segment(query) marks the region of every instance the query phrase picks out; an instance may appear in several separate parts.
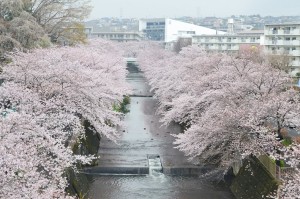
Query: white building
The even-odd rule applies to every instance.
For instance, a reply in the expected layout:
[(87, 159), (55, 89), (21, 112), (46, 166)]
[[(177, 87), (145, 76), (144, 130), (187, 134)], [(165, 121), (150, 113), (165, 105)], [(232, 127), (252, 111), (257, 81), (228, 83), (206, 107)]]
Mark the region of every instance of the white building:
[(286, 55), (290, 57), (291, 73), (294, 75), (299, 72), (300, 72), (300, 23), (291, 23), (287, 24), (279, 24), (265, 25), (265, 32), (264, 30), (265, 38), (265, 48), (268, 53), (276, 55)]
[(86, 30), (87, 34), (86, 32), (88, 38), (99, 38), (111, 40), (122, 42), (133, 41), (140, 41), (142, 40), (144, 36), (142, 33), (138, 32), (93, 32), (92, 29), (87, 28)]
[(263, 33), (262, 31), (258, 31), (254, 32), (246, 31), (248, 32), (243, 32), (235, 34), (213, 35), (194, 35), (192, 38), (192, 44), (200, 46), (207, 50), (220, 51), (237, 52), (239, 49), (241, 45), (251, 45), (256, 46), (263, 45), (264, 41)]
[(159, 18), (155, 19), (141, 19), (139, 22), (139, 31), (144, 32), (146, 36), (149, 40), (163, 41), (166, 43), (171, 43), (177, 41), (178, 37), (190, 38), (194, 35), (204, 35), (202, 34), (208, 35), (225, 34), (225, 32), (219, 31), (212, 29), (200, 26), (171, 19), (165, 18)]

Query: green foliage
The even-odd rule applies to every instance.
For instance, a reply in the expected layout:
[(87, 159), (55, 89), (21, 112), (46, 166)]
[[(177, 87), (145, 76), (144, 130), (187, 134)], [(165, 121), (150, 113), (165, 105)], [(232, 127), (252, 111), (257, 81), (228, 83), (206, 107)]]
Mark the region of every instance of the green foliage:
[(283, 160), (279, 160), (279, 166), (281, 167), (285, 167), (285, 161)]
[(290, 138), (287, 138), (283, 139), (281, 143), (285, 146), (288, 146), (292, 144), (292, 139)]
[(61, 30), (59, 35), (58, 33), (57, 36), (58, 38), (57, 42), (63, 43), (68, 45), (73, 46), (79, 43), (85, 44), (87, 43), (87, 39), (85, 31), (85, 27), (83, 24), (79, 23), (76, 22), (71, 24), (67, 27), (63, 28), (62, 32)]
[(126, 105), (130, 104), (130, 97), (128, 96), (124, 96), (123, 103)]
[(125, 114), (129, 112), (129, 111), (126, 107), (126, 105), (130, 104), (130, 97), (128, 96), (124, 96), (124, 97), (121, 103), (118, 104), (114, 103), (113, 106), (113, 110), (117, 112), (120, 112)]
[(270, 157), (268, 158), (272, 161), (271, 162), (278, 166), (283, 167), (285, 167), (285, 161), (283, 160), (276, 160)]

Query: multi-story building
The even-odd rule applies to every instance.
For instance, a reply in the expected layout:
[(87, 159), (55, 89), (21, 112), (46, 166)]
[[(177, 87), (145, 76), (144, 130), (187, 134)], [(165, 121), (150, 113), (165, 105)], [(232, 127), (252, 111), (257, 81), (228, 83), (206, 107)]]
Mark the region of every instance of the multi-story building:
[(220, 34), (225, 34), (225, 32), (219, 31), (212, 29), (180, 21), (166, 18), (159, 18), (155, 19), (143, 19), (139, 21), (139, 31), (144, 32), (147, 39), (152, 40), (160, 41), (164, 41), (167, 45), (169, 43), (176, 42), (177, 41), (179, 37), (190, 38), (194, 35), (203, 35), (201, 34), (211, 35)]
[(87, 35), (88, 38), (100, 38), (117, 41), (121, 42), (134, 41), (141, 41), (143, 38), (144, 37), (142, 33), (140, 32), (96, 32), (90, 31)]
[(157, 41), (164, 41), (165, 39), (165, 29), (166, 25), (165, 20), (164, 18), (156, 18), (154, 19), (144, 19), (139, 21), (139, 31), (144, 33), (147, 39)]
[(281, 56), (288, 56), (290, 61), (291, 73), (294, 75), (300, 72), (300, 23), (289, 23), (287, 24), (277, 24), (265, 25), (265, 32), (264, 30), (265, 38), (265, 44), (264, 42), (266, 52), (270, 54)]
[(135, 20), (131, 23), (127, 21), (128, 22), (123, 24), (121, 20), (110, 19), (112, 20), (107, 19), (103, 19), (101, 20), (94, 20), (86, 22), (85, 25), (86, 25), (85, 30), (86, 36), (89, 38), (100, 38), (117, 41), (139, 41), (143, 39), (143, 33), (138, 31), (138, 29), (137, 20)]
[(233, 52), (237, 52), (240, 48), (241, 45), (251, 45), (256, 46), (263, 45), (264, 37), (263, 38), (263, 33), (262, 31), (258, 31), (254, 32), (248, 31), (249, 32), (244, 32), (235, 34), (213, 35), (194, 35), (192, 38), (192, 44), (200, 46), (207, 50), (222, 51)]

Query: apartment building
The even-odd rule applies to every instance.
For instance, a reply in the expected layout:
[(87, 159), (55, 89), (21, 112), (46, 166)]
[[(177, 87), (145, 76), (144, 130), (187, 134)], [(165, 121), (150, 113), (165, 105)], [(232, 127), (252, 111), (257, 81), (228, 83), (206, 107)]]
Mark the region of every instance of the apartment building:
[(138, 32), (92, 32), (88, 34), (88, 38), (99, 38), (111, 40), (122, 42), (133, 41), (140, 41), (142, 40), (144, 36), (142, 33)]
[(110, 21), (106, 22), (105, 20), (100, 21), (98, 20), (91, 20), (93, 21), (86, 22), (85, 25), (85, 33), (88, 39), (89, 38), (100, 38), (117, 41), (121, 42), (134, 41), (140, 41), (144, 38), (144, 34), (143, 33), (138, 31), (138, 27), (134, 27), (133, 25), (129, 27), (125, 25), (122, 26), (122, 24), (120, 21), (114, 22), (116, 21)]
[(289, 23), (285, 24), (275, 24), (265, 25), (265, 31), (264, 29), (265, 39), (265, 44), (264, 42), (266, 52), (270, 54), (277, 55), (285, 55), (289, 57), (290, 59), (291, 73), (294, 75), (300, 72), (300, 23)]
[(194, 35), (192, 38), (192, 44), (200, 46), (207, 50), (219, 51), (236, 52), (238, 51), (241, 45), (251, 45), (256, 46), (263, 45), (264, 42), (263, 31), (257, 31), (253, 32), (247, 31), (249, 32), (243, 32), (234, 34), (214, 35)]

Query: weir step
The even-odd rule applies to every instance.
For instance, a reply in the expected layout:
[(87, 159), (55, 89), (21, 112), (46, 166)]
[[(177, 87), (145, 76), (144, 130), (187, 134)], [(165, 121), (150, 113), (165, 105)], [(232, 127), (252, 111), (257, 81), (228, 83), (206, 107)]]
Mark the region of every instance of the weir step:
[(82, 171), (85, 173), (90, 174), (115, 174), (124, 175), (128, 174), (137, 175), (145, 175), (149, 174), (149, 167), (89, 167), (91, 168), (86, 168)]
[[(149, 173), (149, 167), (106, 167), (101, 167), (98, 166), (94, 167), (89, 167), (82, 170), (83, 173), (92, 174), (103, 174), (122, 175), (130, 174), (133, 175), (148, 175)], [(185, 176), (195, 176), (199, 175), (204, 174), (210, 171), (210, 169), (205, 167), (163, 167), (162, 169), (162, 173), (166, 175)]]

